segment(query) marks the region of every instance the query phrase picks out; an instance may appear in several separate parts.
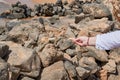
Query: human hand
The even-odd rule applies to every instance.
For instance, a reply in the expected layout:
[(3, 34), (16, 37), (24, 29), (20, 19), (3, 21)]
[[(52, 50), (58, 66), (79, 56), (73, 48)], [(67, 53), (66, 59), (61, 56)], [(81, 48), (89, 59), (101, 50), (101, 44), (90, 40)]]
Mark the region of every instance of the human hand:
[(95, 46), (96, 42), (96, 37), (92, 37), (82, 36), (78, 38), (70, 38), (74, 43), (80, 46)]
[(84, 36), (77, 38), (70, 38), (74, 43), (80, 46), (88, 46), (89, 38), (90, 37)]

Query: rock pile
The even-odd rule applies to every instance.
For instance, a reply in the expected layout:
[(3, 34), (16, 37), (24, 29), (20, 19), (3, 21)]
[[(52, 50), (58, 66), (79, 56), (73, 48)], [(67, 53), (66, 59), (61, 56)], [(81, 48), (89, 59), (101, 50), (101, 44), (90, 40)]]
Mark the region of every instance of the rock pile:
[[(55, 15), (51, 17), (44, 17), (46, 18), (39, 17), (28, 20), (13, 19), (13, 20), (4, 21), (4, 19), (1, 19), (0, 30), (0, 80), (119, 80), (120, 78), (120, 58), (119, 60), (120, 54), (120, 49), (113, 49), (109, 51), (106, 51), (98, 50), (94, 47), (89, 46), (85, 47), (81, 47), (77, 45), (76, 45), (68, 38), (75, 37), (73, 38), (78, 37), (83, 35), (90, 36), (95, 36), (95, 35), (104, 33), (112, 31), (117, 29), (117, 26), (116, 26), (114, 21), (110, 20), (109, 16), (110, 14), (108, 10), (108, 8), (104, 9), (100, 7), (102, 5), (99, 3), (93, 3), (91, 2), (95, 0), (92, 0), (89, 2), (91, 0), (82, 0), (83, 6), (82, 5), (83, 12), (76, 16), (76, 15), (67, 16), (63, 17), (59, 17), (58, 15)], [(23, 8), (20, 8), (21, 13), (25, 14)], [(72, 9), (76, 9), (76, 6), (73, 6)], [(20, 2), (19, 4), (18, 2), (17, 6), (21, 6)], [(60, 7), (64, 9), (64, 6), (61, 6), (57, 5)], [(58, 1), (58, 3), (62, 4), (64, 3), (62, 3)], [(97, 11), (97, 10), (99, 6), (99, 11)], [(78, 3), (74, 3), (75, 5)], [(100, 10), (101, 13), (99, 13)], [(90, 7), (87, 6), (89, 5)]]
[(37, 16), (52, 16), (57, 15), (61, 16), (72, 15), (78, 15), (83, 12), (83, 13), (91, 15), (95, 17), (95, 18), (110, 17), (111, 15), (109, 9), (99, 1), (97, 0), (92, 1), (88, 0), (90, 1), (79, 0), (75, 0), (72, 2), (68, 4), (68, 2), (66, 1), (63, 2), (62, 0), (57, 0), (56, 3), (50, 3), (38, 4), (34, 6), (34, 9), (29, 8), (27, 5), (23, 4), (22, 4), (19, 2), (15, 3), (17, 4), (12, 4), (12, 8), (8, 11), (1, 14), (1, 16), (8, 18), (13, 19), (17, 18), (18, 19), (30, 17)]

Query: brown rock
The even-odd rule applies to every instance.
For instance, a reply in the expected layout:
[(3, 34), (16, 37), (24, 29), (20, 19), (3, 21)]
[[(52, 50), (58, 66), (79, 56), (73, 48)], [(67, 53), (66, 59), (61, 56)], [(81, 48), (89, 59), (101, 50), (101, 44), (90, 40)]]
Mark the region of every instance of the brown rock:
[(68, 73), (71, 80), (73, 80), (77, 79), (77, 72), (74, 65), (70, 62), (69, 61), (65, 61), (64, 64), (65, 68)]
[(5, 41), (7, 42), (0, 42), (1, 43), (3, 43), (9, 46), (9, 50), (11, 51), (8, 57), (7, 62), (11, 65), (19, 69), (20, 69), (21, 73), (19, 74), (21, 74), (33, 77), (37, 77), (39, 74), (41, 69), (41, 65), (39, 57), (35, 51), (34, 50), (22, 47), (20, 44), (18, 44), (8, 41), (9, 42)]
[(56, 47), (52, 44), (47, 44), (41, 53), (40, 51), (39, 54), (39, 55), (41, 59), (43, 66), (44, 67), (46, 67), (55, 62), (63, 58), (63, 53), (60, 51), (56, 51), (58, 50), (54, 48)]
[(90, 71), (91, 74), (94, 74), (99, 68), (96, 62), (95, 63), (95, 59), (92, 57), (82, 57), (79, 61), (79, 66), (80, 66)]
[(89, 51), (81, 55), (85, 56), (89, 56), (93, 57), (98, 60), (103, 62), (107, 62), (108, 60), (108, 55), (106, 51), (96, 49), (96, 48), (91, 46), (87, 46), (87, 48)]
[(41, 79), (39, 80), (49, 80), (47, 79), (52, 80), (69, 80), (68, 76), (65, 69), (64, 70), (64, 65), (62, 61), (58, 61), (60, 62), (57, 62), (48, 67), (44, 68), (42, 74), (41, 75)]
[(107, 64), (101, 67), (103, 68), (103, 69), (110, 73), (116, 73), (116, 65), (114, 60), (109, 60)]
[(78, 37), (81, 36), (86, 36), (84, 35), (89, 36), (96, 36), (96, 35), (101, 33), (105, 33), (111, 30), (112, 28), (112, 23), (110, 23), (110, 20), (109, 22), (107, 18), (103, 18), (101, 19), (97, 19), (83, 23), (79, 26), (80, 28), (80, 32), (78, 36)]

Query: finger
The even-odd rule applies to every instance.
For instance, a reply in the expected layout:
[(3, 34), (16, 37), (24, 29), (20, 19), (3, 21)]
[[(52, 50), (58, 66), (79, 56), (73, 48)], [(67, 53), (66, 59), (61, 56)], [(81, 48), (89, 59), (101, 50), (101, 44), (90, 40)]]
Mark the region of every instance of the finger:
[(83, 46), (83, 43), (78, 42), (74, 42), (78, 45), (81, 46)]

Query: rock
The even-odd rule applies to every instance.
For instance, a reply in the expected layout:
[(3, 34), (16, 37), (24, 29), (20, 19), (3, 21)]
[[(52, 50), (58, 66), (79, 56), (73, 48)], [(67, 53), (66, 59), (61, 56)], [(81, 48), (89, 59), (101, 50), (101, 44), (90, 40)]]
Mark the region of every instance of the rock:
[[(10, 52), (8, 57), (7, 62), (14, 67), (20, 69), (21, 73), (20, 71), (20, 74), (32, 77), (36, 77), (39, 76), (40, 71), (41, 69), (41, 65), (39, 57), (35, 51), (34, 50), (22, 47), (20, 44), (12, 43), (14, 42), (10, 42), (4, 41), (6, 42), (0, 42), (1, 43), (3, 43), (9, 46), (9, 50), (11, 50), (11, 52)], [(17, 73), (16, 74), (17, 76)]]
[(41, 75), (41, 79), (39, 80), (49, 80), (47, 79), (52, 80), (69, 80), (66, 70), (64, 69), (64, 65), (62, 61), (58, 61), (60, 62), (57, 62), (48, 67), (44, 68), (42, 74)]
[(82, 6), (84, 14), (85, 13), (86, 14), (90, 14), (94, 16), (95, 18), (99, 18), (108, 17), (108, 19), (110, 15), (111, 17), (111, 14), (108, 8), (104, 5), (102, 4), (93, 3), (89, 4), (85, 4)]
[(83, 79), (87, 78), (90, 74), (90, 71), (79, 66), (80, 67), (76, 67), (77, 72), (80, 78)]
[(8, 36), (9, 34), (9, 40), (23, 44), (24, 44), (25, 41), (31, 41), (29, 40), (37, 41), (38, 38), (40, 33), (46, 30), (45, 29), (38, 21), (30, 21), (24, 24), (22, 24), (19, 26), (14, 27), (9, 33)]
[(66, 52), (68, 54), (72, 57), (76, 55), (77, 53), (78, 52), (74, 49), (67, 49)]
[(116, 65), (114, 60), (109, 60), (107, 64), (101, 67), (105, 70), (107, 70), (107, 72), (112, 73), (116, 73)]
[(46, 67), (50, 65), (51, 64), (52, 64), (57, 61), (62, 60), (63, 56), (63, 53), (60, 51), (56, 51), (58, 50), (54, 48), (56, 47), (52, 44), (47, 44), (43, 50), (41, 51), (43, 52), (39, 52), (39, 55), (41, 59), (43, 67)]
[(73, 47), (73, 42), (70, 40), (62, 39), (58, 41), (57, 45), (61, 50), (65, 50), (71, 47), (72, 45)]
[(110, 21), (109, 22), (107, 18), (103, 18), (101, 19), (97, 19), (86, 22), (80, 24), (80, 26), (78, 28), (80, 29), (80, 33), (79, 33), (78, 37), (81, 36), (86, 36), (84, 35), (89, 36), (96, 36), (98, 34), (105, 33), (111, 31), (113, 24), (114, 23)]
[(8, 15), (7, 18), (10, 19), (20, 19), (25, 18), (25, 17), (24, 13), (15, 13)]
[(16, 26), (19, 26), (21, 23), (21, 21), (17, 19), (13, 19), (15, 20), (12, 20), (6, 23), (6, 26), (8, 30), (9, 31)]
[(0, 58), (0, 80), (9, 80), (9, 76), (8, 67), (9, 69), (8, 63), (7, 63), (3, 60)]
[(118, 49), (114, 49), (109, 52), (109, 58), (115, 61), (115, 63), (119, 64), (120, 62), (120, 57), (119, 59), (120, 55), (120, 52), (119, 54), (120, 48), (116, 48)]
[(67, 71), (69, 76), (71, 80), (75, 80), (79, 78), (77, 78), (77, 73), (75, 67), (71, 62), (67, 61), (64, 62), (64, 63), (66, 71)]
[(0, 7), (1, 5), (0, 9), (1, 13), (0, 11), (0, 16), (3, 16), (1, 14), (5, 11), (11, 8), (9, 4), (6, 3), (6, 1), (4, 2), (0, 2)]
[(96, 62), (95, 63), (95, 59), (92, 57), (82, 57), (79, 61), (79, 66), (80, 66), (90, 71), (91, 75), (92, 74), (96, 73), (99, 69), (99, 68)]
[(108, 55), (106, 51), (96, 49), (93, 47), (92, 46), (88, 46), (87, 49), (90, 50), (86, 53), (82, 55), (84, 56), (88, 56), (93, 57), (97, 60), (103, 62), (107, 62), (108, 60)]
[(116, 68), (117, 72), (118, 73), (112, 74), (111, 73), (108, 77), (108, 80), (114, 80), (112, 79), (117, 80), (119, 80), (120, 78), (120, 64), (117, 64), (117, 70)]
[[(77, 55), (74, 56), (74, 58), (73, 56), (71, 60), (74, 65), (77, 66), (79, 65), (79, 61)], [(81, 56), (80, 57), (81, 59)]]
[(75, 38), (77, 34), (75, 34), (75, 31), (69, 27), (68, 27), (65, 34), (67, 37)]
[(20, 80), (36, 80), (28, 77), (24, 77)]
[(49, 20), (51, 24), (55, 24), (59, 19), (59, 15), (54, 15), (53, 17), (49, 18)]
[(85, 18), (85, 14), (83, 13), (80, 14), (75, 17), (75, 23), (77, 24), (78, 23)]
[(5, 44), (0, 43), (0, 57), (2, 58), (6, 56), (8, 56), (9, 52), (9, 46), (8, 46)]

